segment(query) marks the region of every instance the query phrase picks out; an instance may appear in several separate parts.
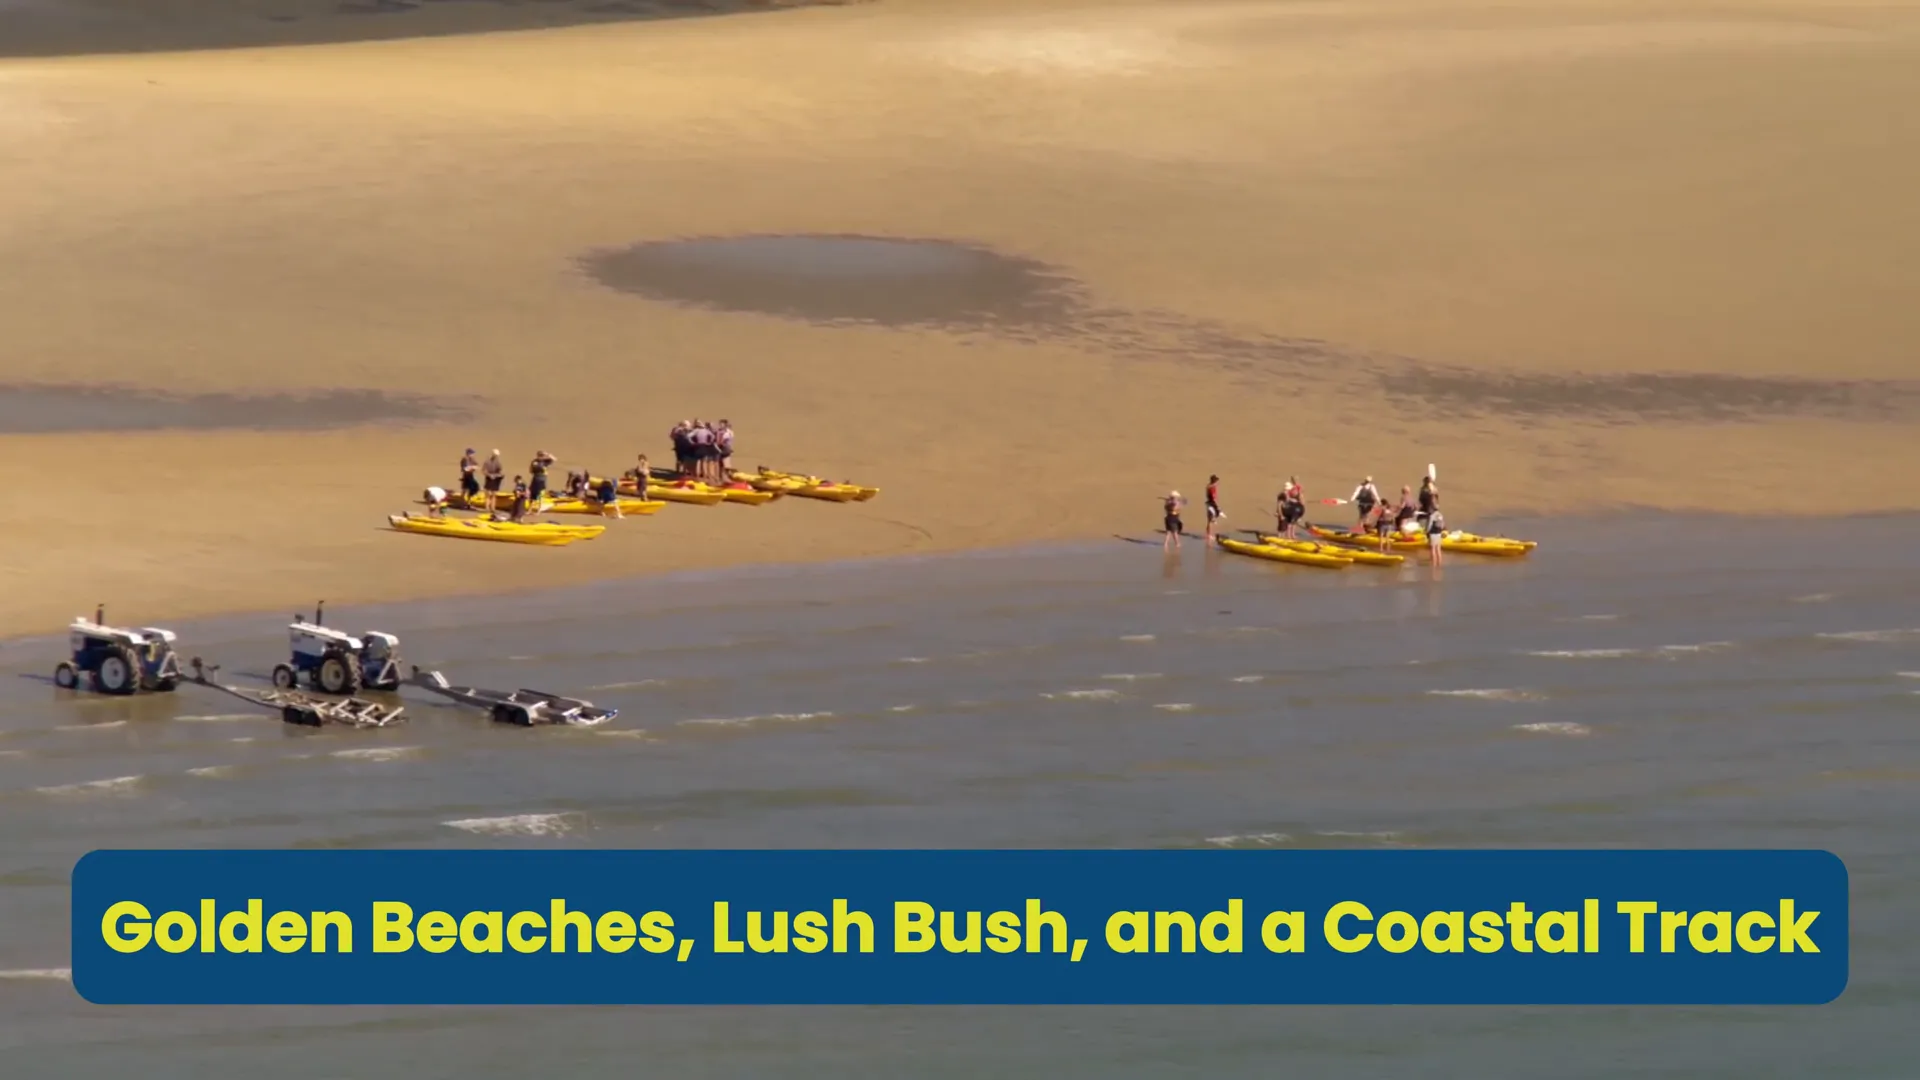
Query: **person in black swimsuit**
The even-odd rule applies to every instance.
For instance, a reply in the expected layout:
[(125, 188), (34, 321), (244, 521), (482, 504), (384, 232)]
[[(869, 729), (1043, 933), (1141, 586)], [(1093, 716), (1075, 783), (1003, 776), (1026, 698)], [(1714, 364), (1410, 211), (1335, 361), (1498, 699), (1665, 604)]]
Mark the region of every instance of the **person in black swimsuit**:
[(1180, 511), (1185, 506), (1185, 500), (1177, 490), (1169, 493), (1163, 500), (1164, 517), (1163, 522), (1164, 531), (1163, 550), (1170, 550), (1178, 548), (1181, 542), (1180, 537), (1184, 530)]
[(1429, 476), (1423, 479), (1418, 496), (1419, 514), (1424, 518), (1432, 515), (1437, 511), (1438, 495), (1433, 479)]
[(468, 500), (476, 500), (481, 491), (478, 475), (479, 467), (476, 450), (468, 447), (460, 462), (460, 492)]

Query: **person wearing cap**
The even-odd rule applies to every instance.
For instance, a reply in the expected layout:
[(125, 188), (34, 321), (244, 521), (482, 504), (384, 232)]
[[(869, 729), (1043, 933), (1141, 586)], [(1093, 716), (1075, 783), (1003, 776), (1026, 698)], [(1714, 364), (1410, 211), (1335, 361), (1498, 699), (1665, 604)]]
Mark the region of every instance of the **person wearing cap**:
[(482, 471), (486, 496), (486, 510), (498, 508), (502, 484), (505, 476), (503, 463), (499, 451), (496, 447), (492, 452), (490, 457), (484, 465)]
[(1181, 543), (1180, 538), (1183, 532), (1183, 524), (1180, 513), (1186, 501), (1176, 489), (1164, 497), (1163, 504), (1164, 513), (1163, 524), (1164, 529), (1163, 550), (1177, 549)]
[(471, 503), (478, 498), (481, 490), (478, 476), (479, 466), (476, 450), (468, 447), (460, 460), (460, 490), (463, 497)]
[(1356, 507), (1358, 524), (1357, 528), (1363, 531), (1366, 529), (1375, 509), (1381, 502), (1380, 495), (1371, 476), (1367, 476), (1362, 483), (1354, 491), (1352, 501)]

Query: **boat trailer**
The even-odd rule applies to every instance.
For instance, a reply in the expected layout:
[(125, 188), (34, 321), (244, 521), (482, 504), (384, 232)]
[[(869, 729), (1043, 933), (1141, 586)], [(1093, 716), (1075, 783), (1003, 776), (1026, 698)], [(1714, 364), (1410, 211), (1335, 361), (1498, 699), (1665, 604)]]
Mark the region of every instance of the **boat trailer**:
[(423, 672), (414, 666), (409, 682), (413, 685), (457, 702), (487, 711), (492, 721), (529, 727), (539, 725), (593, 726), (607, 722), (618, 715), (618, 709), (599, 707), (587, 701), (528, 689), (501, 691), (453, 685), (438, 671)]
[(219, 670), (218, 665), (204, 665), (200, 658), (194, 657), (190, 664), (191, 672), (187, 682), (225, 693), (255, 706), (279, 712), (284, 723), (314, 727), (333, 724), (362, 728), (387, 726), (401, 722), (404, 707), (356, 698), (328, 697), (292, 689), (252, 690), (214, 681), (213, 675)]

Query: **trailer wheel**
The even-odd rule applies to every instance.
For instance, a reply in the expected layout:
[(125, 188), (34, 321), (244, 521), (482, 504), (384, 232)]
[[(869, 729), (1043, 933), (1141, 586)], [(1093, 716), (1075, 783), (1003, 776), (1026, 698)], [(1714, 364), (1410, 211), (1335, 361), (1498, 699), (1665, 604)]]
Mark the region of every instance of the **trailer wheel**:
[(295, 725), (316, 727), (321, 726), (321, 722), (317, 714), (309, 707), (292, 705), (282, 706), (281, 715), (283, 722)]
[(349, 696), (361, 690), (361, 671), (355, 660), (339, 650), (329, 650), (322, 658), (316, 672), (316, 681), (321, 691), (328, 694)]
[(276, 688), (283, 690), (291, 690), (297, 686), (297, 674), (291, 666), (285, 663), (276, 665), (272, 670), (271, 681)]
[(139, 670), (137, 660), (131, 648), (124, 645), (116, 645), (110, 647), (93, 674), (95, 688), (103, 693), (114, 695), (132, 695), (139, 687)]
[(531, 726), (531, 720), (525, 710), (509, 704), (501, 703), (493, 706), (491, 712), (492, 718), (495, 722), (520, 726)]
[(72, 690), (78, 687), (79, 680), (77, 668), (70, 662), (63, 661), (56, 666), (53, 677), (55, 685), (59, 688), (65, 690)]

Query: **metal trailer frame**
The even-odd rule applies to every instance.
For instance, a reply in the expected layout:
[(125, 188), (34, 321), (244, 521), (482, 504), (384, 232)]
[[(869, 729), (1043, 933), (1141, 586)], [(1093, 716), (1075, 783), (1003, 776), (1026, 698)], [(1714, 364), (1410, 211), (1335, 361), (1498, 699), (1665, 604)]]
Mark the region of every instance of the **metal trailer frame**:
[(276, 689), (256, 691), (214, 681), (213, 674), (219, 670), (218, 665), (204, 665), (199, 657), (191, 660), (190, 683), (225, 693), (257, 707), (279, 711), (283, 722), (301, 726), (318, 727), (331, 724), (361, 728), (390, 726), (402, 722), (405, 707), (357, 698), (332, 697), (295, 690)]
[(492, 690), (451, 684), (442, 673), (413, 667), (409, 680), (410, 684), (456, 702), (484, 710), (496, 722), (528, 727), (542, 725), (595, 726), (614, 719), (618, 714), (618, 709), (596, 706), (585, 700), (523, 688), (511, 691)]

